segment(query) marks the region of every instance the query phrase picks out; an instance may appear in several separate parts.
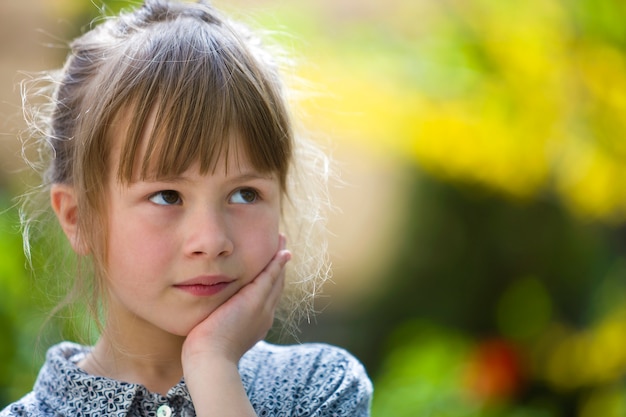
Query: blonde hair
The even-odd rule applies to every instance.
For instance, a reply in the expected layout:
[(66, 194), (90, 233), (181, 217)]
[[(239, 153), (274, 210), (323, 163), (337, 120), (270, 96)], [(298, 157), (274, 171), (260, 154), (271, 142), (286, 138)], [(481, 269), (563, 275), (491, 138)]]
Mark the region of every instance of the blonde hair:
[[(209, 173), (229, 149), (229, 133), (236, 131), (243, 140), (243, 147), (256, 169), (277, 174), (285, 197), (283, 207), (283, 227), (294, 256), (288, 271), (287, 286), (276, 316), (291, 328), (306, 314), (312, 312), (313, 298), (330, 274), (325, 241), (325, 211), (328, 207), (327, 182), (330, 173), (328, 159), (313, 142), (294, 134), (281, 77), (279, 56), (268, 53), (249, 29), (222, 16), (209, 5), (147, 0), (140, 8), (108, 19), (72, 42), (70, 54), (62, 71), (48, 73), (25, 84), (24, 95), (46, 96), (48, 100), (32, 107), (26, 99), (23, 106), (42, 160), (30, 165), (42, 169), (43, 184), (25, 197), (22, 220), (26, 255), (30, 255), (31, 227), (42, 219), (41, 196), (47, 197), (50, 185), (56, 183), (70, 184), (77, 190), (79, 239), (90, 249), (89, 262), (80, 261), (73, 293), (75, 298), (89, 300), (87, 306), (96, 320), (102, 298), (107, 242), (103, 198), (107, 181), (130, 182), (134, 175), (143, 178), (155, 172), (157, 176), (176, 176), (198, 161), (202, 173)], [(112, 152), (110, 126), (122, 118), (130, 121), (122, 143), (118, 170), (112, 177), (108, 172)], [(156, 111), (157, 128), (150, 139), (143, 160), (136, 162), (142, 131), (151, 111)], [(88, 275), (94, 276), (90, 284), (85, 283)]]

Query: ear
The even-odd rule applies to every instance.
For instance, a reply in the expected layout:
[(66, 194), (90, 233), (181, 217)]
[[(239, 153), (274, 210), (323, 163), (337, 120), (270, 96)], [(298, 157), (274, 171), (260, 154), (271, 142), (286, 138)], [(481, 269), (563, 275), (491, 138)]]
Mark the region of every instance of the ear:
[(52, 185), (50, 191), (51, 205), (66, 236), (75, 252), (80, 255), (87, 255), (89, 251), (80, 238), (78, 223), (78, 208), (76, 196), (74, 188), (70, 185), (57, 183)]

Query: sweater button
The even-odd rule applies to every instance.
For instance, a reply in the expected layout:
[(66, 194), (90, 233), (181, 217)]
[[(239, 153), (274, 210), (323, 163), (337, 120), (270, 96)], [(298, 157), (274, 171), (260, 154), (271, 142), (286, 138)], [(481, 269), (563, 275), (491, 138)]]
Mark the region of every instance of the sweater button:
[(170, 407), (167, 405), (162, 405), (158, 408), (157, 413), (157, 417), (169, 417), (172, 415), (172, 411)]

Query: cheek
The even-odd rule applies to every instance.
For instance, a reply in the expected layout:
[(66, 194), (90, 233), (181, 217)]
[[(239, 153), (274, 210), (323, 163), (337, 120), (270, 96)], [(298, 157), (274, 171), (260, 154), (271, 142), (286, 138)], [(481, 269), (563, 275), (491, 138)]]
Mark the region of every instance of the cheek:
[(109, 259), (109, 266), (114, 268), (117, 267), (138, 269), (150, 266), (157, 267), (168, 260), (171, 254), (172, 239), (163, 237), (169, 235), (158, 228), (152, 226), (145, 219), (139, 218), (128, 219), (119, 217), (116, 219), (112, 219), (109, 229), (109, 243), (108, 247)]
[(279, 245), (278, 222), (268, 224), (263, 227), (257, 227), (250, 237), (250, 232), (248, 232), (249, 236), (246, 240), (246, 251), (250, 269), (253, 271), (255, 276), (264, 269), (276, 253), (278, 251)]

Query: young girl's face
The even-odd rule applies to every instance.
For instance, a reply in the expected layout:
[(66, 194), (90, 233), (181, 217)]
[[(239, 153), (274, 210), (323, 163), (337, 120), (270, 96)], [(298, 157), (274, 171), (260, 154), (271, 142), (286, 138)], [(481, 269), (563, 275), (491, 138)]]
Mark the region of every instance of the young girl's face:
[(215, 170), (205, 175), (200, 173), (197, 166), (193, 166), (178, 177), (158, 180), (134, 180), (128, 185), (121, 184), (113, 177), (109, 182), (107, 193), (108, 245), (107, 268), (108, 306), (109, 318), (135, 332), (151, 328), (183, 336), (258, 274), (268, 263), (278, 249), (281, 190), (277, 176), (259, 172), (251, 165), (246, 155), (236, 151), (242, 146), (231, 146), (227, 160), (219, 160)]

